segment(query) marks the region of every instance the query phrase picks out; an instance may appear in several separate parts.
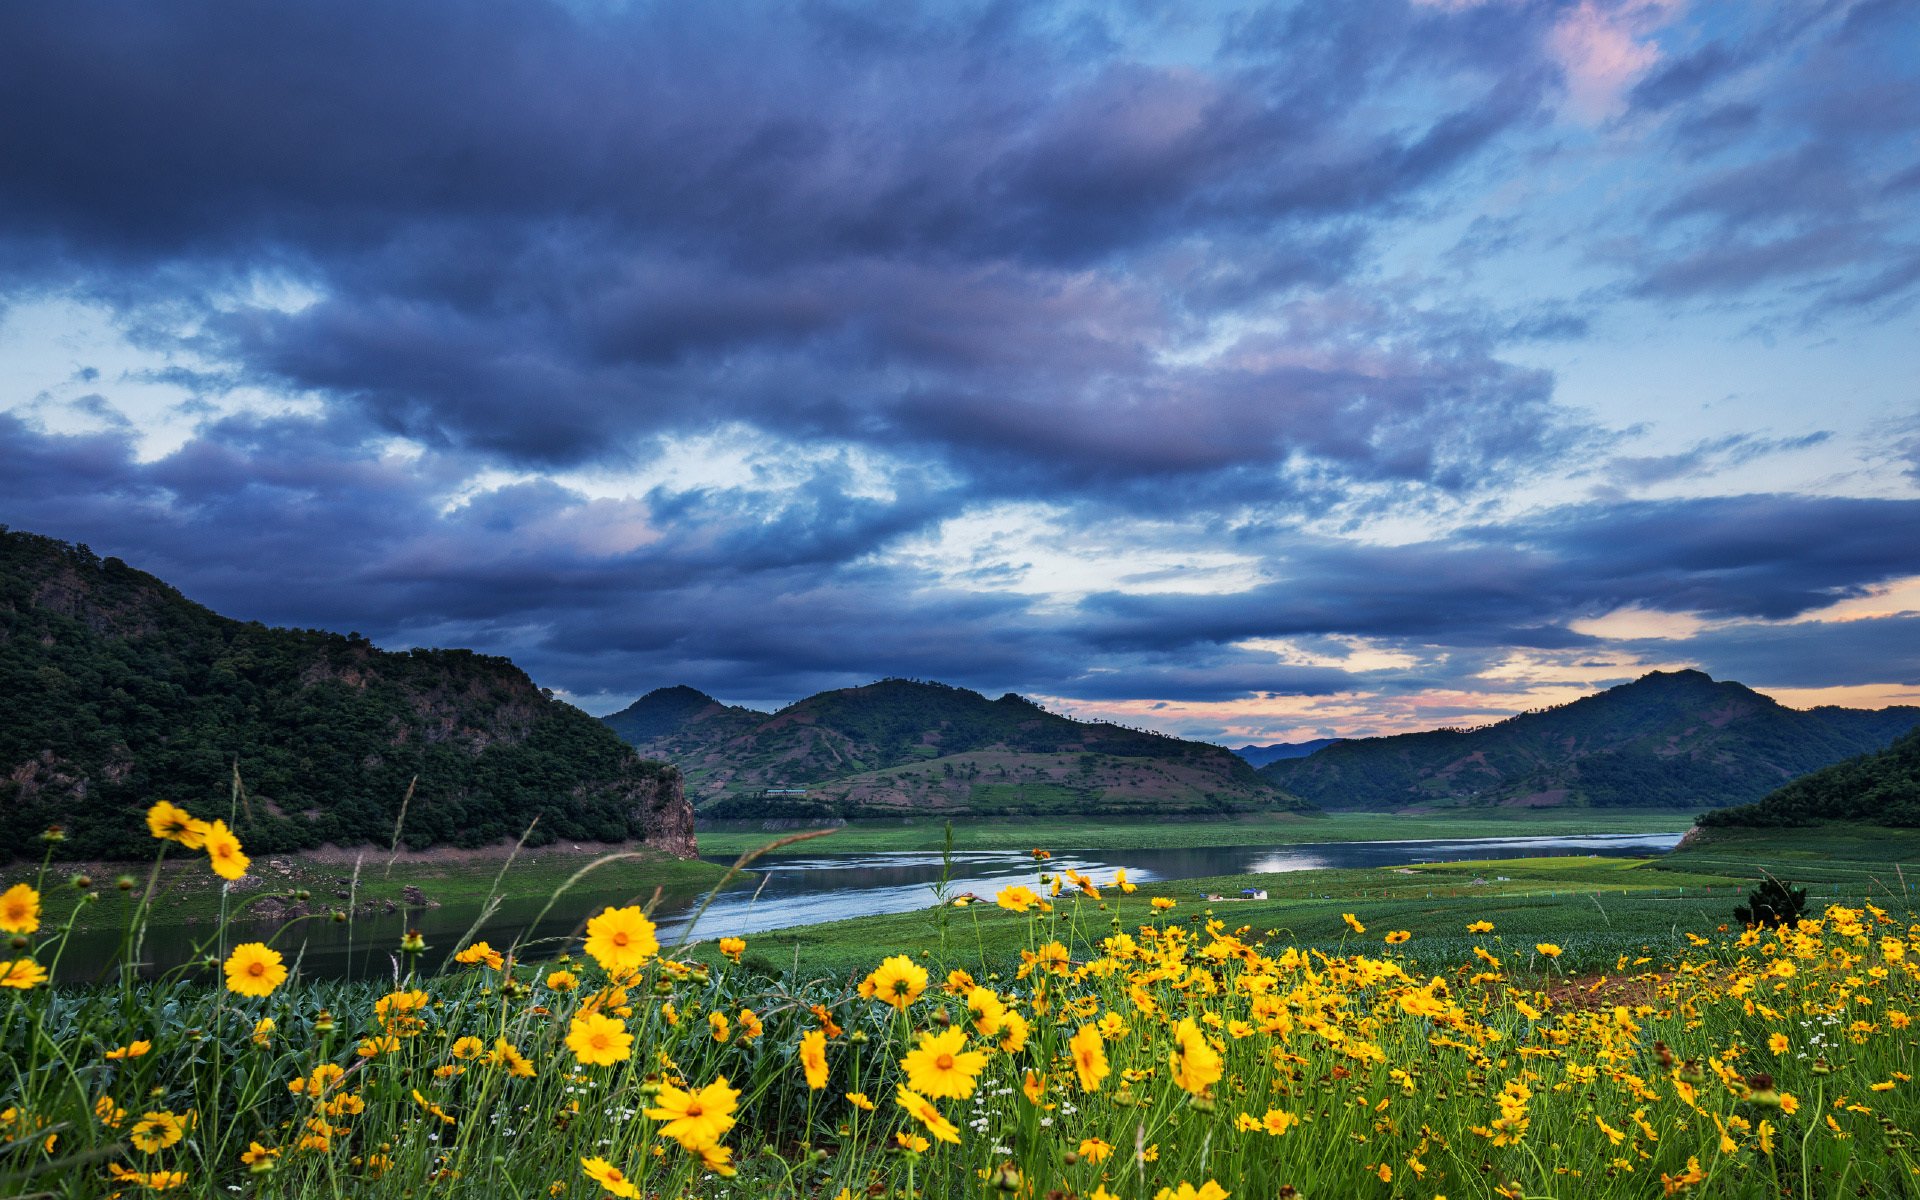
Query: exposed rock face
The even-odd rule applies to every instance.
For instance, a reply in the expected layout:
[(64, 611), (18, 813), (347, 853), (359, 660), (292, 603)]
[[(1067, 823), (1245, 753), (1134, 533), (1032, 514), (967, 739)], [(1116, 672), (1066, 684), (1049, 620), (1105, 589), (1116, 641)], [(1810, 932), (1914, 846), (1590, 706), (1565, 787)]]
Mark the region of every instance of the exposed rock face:
[(697, 852), (693, 810), (684, 793), (683, 777), (676, 768), (668, 768), (622, 778), (620, 795), (627, 806), (629, 823), (645, 830), (644, 841), (648, 845), (679, 857), (693, 857)]

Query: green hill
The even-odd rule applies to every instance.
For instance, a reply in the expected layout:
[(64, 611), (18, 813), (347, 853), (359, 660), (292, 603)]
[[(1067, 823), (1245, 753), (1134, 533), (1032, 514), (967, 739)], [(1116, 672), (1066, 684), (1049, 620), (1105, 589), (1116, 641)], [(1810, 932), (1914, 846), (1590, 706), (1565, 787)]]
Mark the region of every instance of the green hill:
[(1753, 804), (1702, 814), (1700, 825), (1761, 827), (1802, 826), (1831, 821), (1859, 822), (1887, 826), (1920, 827), (1920, 729), (1914, 729), (1878, 753), (1865, 754), (1822, 769), (1790, 782)]
[(890, 678), (864, 687), (819, 693), (770, 715), (722, 705), (690, 688), (660, 689), (605, 720), (644, 753), (665, 758), (683, 770), (702, 817), (771, 817), (1148, 813), (1180, 814), (1298, 809), (1305, 806), (1261, 780), (1251, 767), (1222, 747), (1112, 725), (1076, 721), (1046, 711), (1016, 694), (991, 700), (973, 691), (935, 683)]
[(1723, 807), (1753, 802), (1790, 780), (1854, 755), (1878, 749), (1920, 723), (1920, 708), (1793, 710), (1736, 682), (1717, 682), (1699, 671), (1653, 672), (1636, 681), (1561, 706), (1519, 715), (1486, 728), (1344, 740), (1301, 759), (1276, 761), (1260, 769), (1264, 778), (1324, 808), (1388, 810), (1433, 806)]
[(533, 844), (565, 839), (617, 842), (644, 840), (682, 856), (693, 852), (691, 817), (675, 770), (643, 759), (597, 720), (547, 695), (508, 660), (460, 650), (381, 651), (361, 637), (238, 622), (196, 604), (154, 577), (80, 547), (0, 527), (0, 693), (10, 698), (0, 729), (0, 858), (40, 853), (39, 833), (52, 823), (68, 830), (63, 852), (78, 857), (147, 857), (154, 849), (141, 817), (151, 800), (167, 797), (206, 817), (229, 815), (236, 764), (246, 794), (233, 822), (251, 851), (293, 850), (324, 844), (388, 843), (411, 782), (402, 841), (410, 847), (477, 846), (520, 835), (537, 815)]

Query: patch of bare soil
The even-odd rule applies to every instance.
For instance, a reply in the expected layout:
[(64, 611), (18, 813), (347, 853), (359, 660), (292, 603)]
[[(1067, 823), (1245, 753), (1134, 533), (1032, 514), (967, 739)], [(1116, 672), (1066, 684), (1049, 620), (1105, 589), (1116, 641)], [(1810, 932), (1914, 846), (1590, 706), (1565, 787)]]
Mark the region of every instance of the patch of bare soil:
[(1643, 1004), (1658, 1005), (1660, 989), (1674, 977), (1674, 972), (1668, 971), (1625, 977), (1569, 977), (1551, 984), (1547, 990), (1556, 1007), (1574, 1009), (1608, 1009), (1622, 1005), (1630, 1008)]

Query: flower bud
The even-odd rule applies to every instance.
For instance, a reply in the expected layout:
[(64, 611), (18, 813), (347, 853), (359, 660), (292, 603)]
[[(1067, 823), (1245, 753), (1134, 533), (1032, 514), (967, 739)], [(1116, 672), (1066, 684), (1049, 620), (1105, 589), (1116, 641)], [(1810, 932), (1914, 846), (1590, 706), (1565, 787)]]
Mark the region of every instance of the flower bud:
[(132, 890), (137, 886), (137, 882), (132, 876), (126, 875), (121, 875), (116, 879), (115, 884), (116, 888), (123, 892), (128, 892)]

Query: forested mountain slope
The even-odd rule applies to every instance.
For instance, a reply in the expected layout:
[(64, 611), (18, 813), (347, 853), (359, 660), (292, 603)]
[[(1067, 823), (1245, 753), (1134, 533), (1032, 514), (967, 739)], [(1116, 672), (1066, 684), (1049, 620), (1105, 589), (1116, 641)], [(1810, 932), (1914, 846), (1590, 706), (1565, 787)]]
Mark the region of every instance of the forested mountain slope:
[(1717, 682), (1700, 671), (1661, 672), (1558, 707), (1519, 715), (1489, 727), (1343, 740), (1304, 758), (1278, 761), (1261, 768), (1262, 776), (1313, 803), (1330, 808), (1389, 809), (1425, 806), (1723, 807), (1756, 801), (1787, 781), (1854, 755), (1879, 749), (1920, 723), (1920, 707), (1857, 710), (1833, 707), (1793, 710), (1736, 682)]
[(1011, 693), (994, 701), (969, 690), (934, 683), (890, 678), (864, 687), (818, 693), (772, 714), (725, 706), (689, 688), (659, 689), (605, 721), (631, 738), (642, 752), (672, 761), (684, 772), (703, 816), (873, 816), (923, 813), (960, 815), (1226, 812), (1302, 808), (1298, 801), (1262, 781), (1249, 765), (1222, 747), (1114, 725), (1071, 720)]
[(1834, 820), (1906, 827), (1920, 826), (1920, 728), (1901, 736), (1888, 749), (1837, 763), (1789, 783), (1753, 804), (1703, 814), (1699, 824), (1713, 826), (1799, 826)]
[[(547, 695), (510, 661), (457, 649), (386, 653), (360, 637), (236, 622), (193, 602), (155, 577), (81, 547), (0, 527), (0, 694), (7, 698), (0, 722), (0, 854), (38, 854), (40, 831), (57, 822), (68, 831), (63, 853), (84, 857), (148, 856), (154, 848), (141, 817), (151, 800), (166, 797), (202, 816), (228, 817), (252, 850), (389, 841), (411, 783), (402, 841), (407, 847), (476, 846), (521, 835), (537, 815), (533, 844), (564, 838), (609, 841), (643, 840), (679, 855), (693, 853), (691, 815), (673, 767), (644, 760), (598, 720)], [(246, 796), (230, 814), (236, 765)]]

